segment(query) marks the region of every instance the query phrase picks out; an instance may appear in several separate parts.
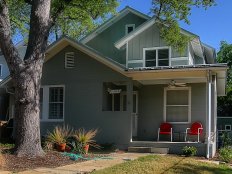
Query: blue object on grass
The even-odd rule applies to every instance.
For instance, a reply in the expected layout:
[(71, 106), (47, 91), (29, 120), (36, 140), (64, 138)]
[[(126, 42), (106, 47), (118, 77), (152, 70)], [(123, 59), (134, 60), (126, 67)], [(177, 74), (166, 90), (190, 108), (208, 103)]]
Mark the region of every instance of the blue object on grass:
[(100, 157), (88, 158), (81, 156), (83, 155), (77, 154), (64, 152), (63, 154), (62, 152), (63, 156), (67, 156), (71, 158), (70, 159), (75, 161), (79, 159), (88, 160), (94, 160), (109, 159), (114, 159), (111, 157)]

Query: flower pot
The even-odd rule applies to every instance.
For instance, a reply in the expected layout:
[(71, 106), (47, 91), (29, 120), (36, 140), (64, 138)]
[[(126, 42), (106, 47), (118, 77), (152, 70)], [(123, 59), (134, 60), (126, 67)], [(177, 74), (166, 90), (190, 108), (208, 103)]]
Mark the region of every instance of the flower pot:
[(70, 147), (66, 145), (65, 150), (67, 152), (71, 152), (71, 147)]
[(87, 154), (89, 149), (89, 145), (88, 144), (83, 147), (85, 154)]
[(65, 151), (66, 143), (62, 143), (57, 145), (57, 150), (62, 152)]

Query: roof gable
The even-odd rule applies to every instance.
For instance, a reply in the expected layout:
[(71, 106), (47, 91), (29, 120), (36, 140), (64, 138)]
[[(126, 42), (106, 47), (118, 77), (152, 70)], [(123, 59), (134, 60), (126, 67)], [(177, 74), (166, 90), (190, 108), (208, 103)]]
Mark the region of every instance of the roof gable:
[(45, 62), (51, 59), (52, 58), (59, 52), (67, 46), (69, 45), (79, 50), (88, 55), (99, 62), (122, 74), (125, 70), (125, 67), (109, 58), (104, 56), (100, 53), (93, 49), (83, 44), (79, 43), (72, 39), (65, 36), (64, 36), (49, 46), (46, 52), (45, 61)]
[[(115, 45), (118, 49), (125, 45), (126, 43), (127, 42), (134, 38), (134, 37), (138, 35), (150, 27), (157, 22), (156, 18), (154, 17), (152, 17), (152, 18), (143, 24), (138, 27), (133, 31), (127, 35), (126, 35), (115, 43)], [(181, 33), (186, 35), (191, 36), (198, 37), (198, 38), (200, 37), (186, 30), (181, 28)]]
[(127, 7), (120, 11), (118, 14), (111, 18), (101, 25), (96, 29), (89, 34), (80, 41), (81, 43), (85, 44), (94, 38), (108, 28), (113, 24), (120, 20), (121, 19), (129, 13), (132, 13), (138, 16), (147, 20), (151, 19), (150, 18), (150, 17), (134, 9), (127, 6)]

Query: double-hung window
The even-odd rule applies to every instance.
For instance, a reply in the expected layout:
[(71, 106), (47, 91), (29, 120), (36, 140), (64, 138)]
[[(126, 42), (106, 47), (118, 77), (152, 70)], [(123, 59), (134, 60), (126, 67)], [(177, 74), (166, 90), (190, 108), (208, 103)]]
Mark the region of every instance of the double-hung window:
[(165, 122), (178, 123), (190, 123), (191, 121), (191, 87), (176, 87), (174, 88), (165, 88), (164, 91), (164, 120)]
[(62, 119), (64, 114), (64, 91), (63, 87), (50, 87), (49, 90), (49, 119)]
[(63, 121), (64, 119), (64, 95), (65, 91), (64, 86), (60, 85), (56, 86), (42, 86), (40, 90), (40, 117), (42, 121)]
[(157, 47), (153, 48), (144, 48), (143, 52), (144, 56), (144, 66), (147, 67), (154, 67), (165, 66), (169, 66), (170, 52), (170, 51), (169, 47)]

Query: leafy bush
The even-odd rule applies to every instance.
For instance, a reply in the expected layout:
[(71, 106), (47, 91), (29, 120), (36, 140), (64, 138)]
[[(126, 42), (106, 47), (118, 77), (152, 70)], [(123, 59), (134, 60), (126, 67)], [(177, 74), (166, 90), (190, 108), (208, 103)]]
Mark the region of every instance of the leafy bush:
[(222, 146), (225, 147), (232, 145), (232, 142), (230, 137), (229, 132), (223, 132), (222, 136), (221, 134)]
[(232, 147), (226, 146), (228, 147), (224, 147), (219, 150), (219, 159), (223, 161), (228, 163), (232, 162)]
[(184, 155), (187, 156), (195, 156), (197, 154), (197, 150), (196, 147), (190, 146), (185, 146), (182, 150)]

